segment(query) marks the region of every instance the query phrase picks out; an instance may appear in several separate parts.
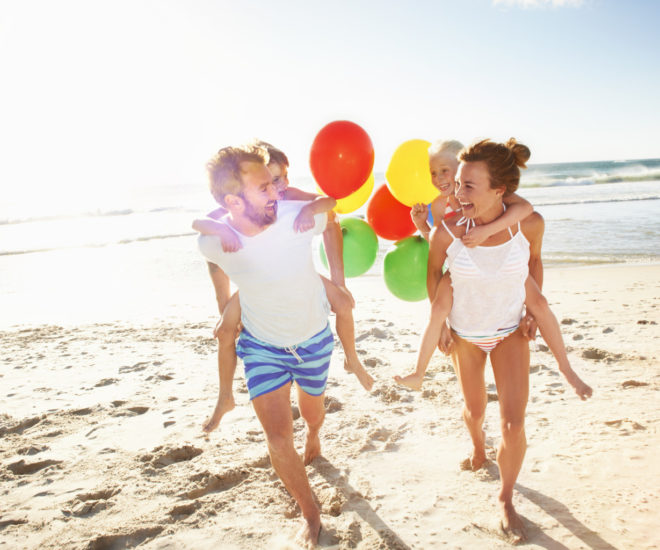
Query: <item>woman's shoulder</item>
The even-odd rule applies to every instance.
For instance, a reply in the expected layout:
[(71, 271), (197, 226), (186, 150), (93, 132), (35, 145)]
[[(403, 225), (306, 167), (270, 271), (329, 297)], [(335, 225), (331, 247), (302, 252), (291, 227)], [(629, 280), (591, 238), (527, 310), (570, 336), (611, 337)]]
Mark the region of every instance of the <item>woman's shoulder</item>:
[(462, 237), (465, 233), (465, 224), (458, 225), (458, 221), (460, 220), (460, 216), (456, 215), (446, 219), (440, 219), (438, 224), (434, 226), (433, 231), (432, 238), (435, 238), (439, 242), (449, 244), (456, 238)]

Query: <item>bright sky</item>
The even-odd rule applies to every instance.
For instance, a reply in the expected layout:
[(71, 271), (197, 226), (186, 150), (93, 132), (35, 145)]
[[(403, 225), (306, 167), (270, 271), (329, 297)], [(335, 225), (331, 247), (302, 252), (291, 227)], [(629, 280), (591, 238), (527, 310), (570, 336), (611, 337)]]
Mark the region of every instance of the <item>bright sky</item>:
[(477, 137), (517, 138), (532, 149), (532, 162), (541, 162), (660, 157), (660, 64), (660, 2), (653, 0), (531, 0), (321, 1), (125, 0), (0, 0), (0, 185), (4, 197), (53, 197), (86, 192), (102, 198), (122, 189), (144, 185), (204, 182), (204, 164), (217, 148), (257, 136), (278, 145), (290, 155), (293, 174), (308, 174), (309, 146), (324, 124), (340, 118), (357, 122), (371, 135), (376, 151), (376, 171), (384, 171), (394, 147), (408, 139), (456, 138), (468, 143)]

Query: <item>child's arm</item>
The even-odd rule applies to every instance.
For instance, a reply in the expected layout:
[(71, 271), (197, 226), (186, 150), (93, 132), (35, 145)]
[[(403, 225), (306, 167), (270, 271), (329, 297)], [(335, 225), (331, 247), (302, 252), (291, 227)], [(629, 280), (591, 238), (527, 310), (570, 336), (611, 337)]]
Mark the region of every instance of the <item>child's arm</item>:
[(192, 224), (192, 228), (196, 231), (204, 235), (212, 235), (219, 236), (221, 240), (222, 248), (224, 252), (235, 252), (242, 248), (242, 244), (238, 236), (226, 223), (209, 218), (205, 218), (203, 219), (195, 219)]
[(420, 232), (422, 236), (425, 240), (429, 241), (429, 237), (431, 229), (428, 223), (428, 208), (426, 204), (418, 203), (414, 204), (411, 210), (411, 217), (413, 222), (415, 226)]
[(421, 389), (422, 382), (430, 360), (437, 345), (441, 334), (442, 328), (451, 310), (453, 302), (453, 295), (449, 273), (447, 272), (442, 278), (437, 288), (436, 294), (431, 305), (431, 312), (429, 322), (424, 332), (417, 358), (415, 372), (405, 377), (395, 376), (395, 381), (416, 390)]
[(515, 193), (502, 199), (507, 208), (503, 215), (492, 222), (487, 224), (474, 227), (462, 237), (463, 244), (468, 247), (473, 247), (478, 245), (485, 241), (488, 237), (513, 225), (530, 215), (533, 211), (532, 205), (526, 200)]
[(540, 291), (533, 278), (529, 275), (525, 283), (526, 297), (526, 305), (535, 318), (543, 337), (558, 363), (559, 370), (581, 399), (585, 400), (592, 395), (592, 388), (582, 381), (572, 368), (569, 362), (558, 322), (548, 305), (547, 301)]
[(337, 202), (335, 198), (305, 192), (295, 188), (289, 187), (284, 191), (284, 198), (287, 200), (307, 200), (311, 201), (301, 209), (298, 215), (294, 221), (294, 230), (298, 232), (304, 232), (313, 228), (315, 224), (314, 217), (317, 214), (330, 211), (336, 206)]
[(225, 216), (227, 213), (228, 215), (228, 210), (221, 206), (207, 214), (207, 218), (212, 218), (210, 219), (218, 220)]

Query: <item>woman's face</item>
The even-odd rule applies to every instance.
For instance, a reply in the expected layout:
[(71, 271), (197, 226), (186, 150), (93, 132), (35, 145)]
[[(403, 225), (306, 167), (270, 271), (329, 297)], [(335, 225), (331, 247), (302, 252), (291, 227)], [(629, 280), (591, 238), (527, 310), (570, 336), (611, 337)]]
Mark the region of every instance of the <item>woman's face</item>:
[(482, 161), (476, 162), (461, 162), (457, 171), (455, 194), (462, 207), (463, 215), (469, 218), (476, 218), (491, 214), (496, 207), (501, 209), (503, 189), (494, 189), (490, 187), (490, 177), (486, 163)]
[(282, 165), (278, 163), (271, 163), (267, 166), (273, 177), (273, 183), (278, 193), (280, 199), (282, 199), (285, 191), (289, 185), (288, 174), (288, 167)]
[(443, 197), (449, 197), (454, 191), (454, 184), (458, 163), (456, 159), (441, 153), (429, 157), (429, 166), (433, 185), (438, 189)]

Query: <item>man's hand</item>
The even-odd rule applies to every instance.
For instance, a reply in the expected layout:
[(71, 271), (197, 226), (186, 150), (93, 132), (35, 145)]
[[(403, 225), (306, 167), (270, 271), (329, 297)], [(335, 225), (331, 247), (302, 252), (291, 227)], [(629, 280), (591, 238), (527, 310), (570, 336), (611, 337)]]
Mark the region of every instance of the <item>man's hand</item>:
[(461, 239), (462, 243), (469, 248), (476, 247), (482, 243), (490, 236), (490, 232), (486, 228), (485, 226), (476, 226), (471, 228), (469, 232), (464, 235)]
[(313, 212), (311, 209), (311, 204), (308, 204), (301, 209), (298, 215), (294, 221), (294, 231), (299, 232), (305, 232), (311, 229), (315, 226), (315, 221)]
[(421, 231), (425, 226), (427, 222), (428, 218), (428, 206), (422, 203), (414, 204), (411, 210), (411, 217), (416, 227)]
[(242, 248), (242, 244), (238, 236), (235, 232), (225, 225), (221, 224), (219, 228), (219, 235), (221, 242), (222, 248), (224, 252), (235, 252)]
[(524, 336), (529, 340), (535, 340), (538, 327), (538, 325), (535, 319), (532, 315), (528, 313), (524, 317), (521, 322), (522, 331)]

